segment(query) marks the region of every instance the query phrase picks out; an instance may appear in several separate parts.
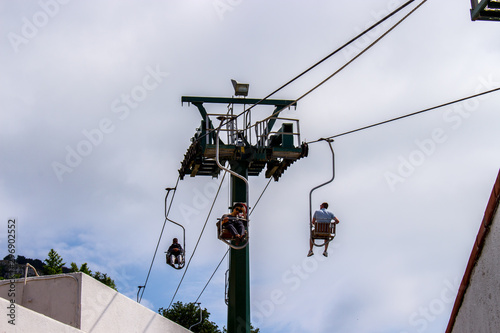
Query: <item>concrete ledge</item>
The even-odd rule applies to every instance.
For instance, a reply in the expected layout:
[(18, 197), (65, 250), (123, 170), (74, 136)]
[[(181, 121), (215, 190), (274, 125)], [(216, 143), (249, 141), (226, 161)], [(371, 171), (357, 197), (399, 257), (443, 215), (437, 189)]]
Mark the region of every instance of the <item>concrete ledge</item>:
[[(17, 308), (29, 309), (37, 313), (41, 319), (50, 317), (61, 325), (76, 328), (75, 332), (107, 333), (112, 332), (147, 332), (151, 333), (160, 332), (184, 333), (190, 331), (110, 288), (93, 278), (83, 273), (73, 273), (57, 275), (27, 278), (25, 283), (25, 279), (9, 280), (0, 281), (0, 297), (5, 299), (2, 304), (7, 304), (3, 311), (8, 311), (7, 307), (11, 299), (15, 300)], [(33, 332), (67, 332), (59, 329), (48, 329), (40, 330), (37, 325)], [(4, 322), (0, 322), (0, 329), (7, 323), (6, 316), (2, 316)], [(24, 321), (20, 313), (19, 322)], [(54, 324), (46, 323), (50, 326)]]
[(25, 332), (50, 332), (73, 333), (84, 332), (78, 329), (60, 322), (51, 318), (16, 304), (12, 312), (12, 317), (8, 317), (11, 311), (8, 309), (11, 305), (10, 301), (2, 298), (0, 298), (0, 308), (2, 309), (0, 312), (1, 319), (0, 326), (0, 332), (4, 333)]

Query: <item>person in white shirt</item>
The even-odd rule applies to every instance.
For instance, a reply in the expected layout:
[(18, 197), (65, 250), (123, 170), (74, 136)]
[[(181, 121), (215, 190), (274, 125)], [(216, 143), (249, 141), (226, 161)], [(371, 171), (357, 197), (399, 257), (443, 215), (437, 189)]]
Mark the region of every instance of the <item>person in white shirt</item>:
[[(313, 215), (312, 224), (314, 225), (317, 223), (328, 223), (332, 222), (332, 220), (337, 224), (340, 222), (336, 216), (331, 212), (327, 210), (329, 205), (327, 205), (329, 204), (325, 202), (320, 205), (320, 209), (316, 211)], [(314, 255), (313, 248), (314, 244), (312, 239), (310, 239), (310, 249), (308, 253), (307, 257)], [(330, 242), (326, 242), (325, 244), (325, 248), (323, 254), (326, 258), (328, 256), (328, 252), (327, 251), (329, 243)]]

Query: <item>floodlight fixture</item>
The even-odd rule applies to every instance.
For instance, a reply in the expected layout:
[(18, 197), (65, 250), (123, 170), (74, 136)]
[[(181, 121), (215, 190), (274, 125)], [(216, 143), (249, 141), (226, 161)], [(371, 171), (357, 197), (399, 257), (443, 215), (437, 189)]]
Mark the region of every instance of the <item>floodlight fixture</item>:
[(231, 81), (233, 85), (235, 91), (235, 95), (238, 96), (247, 96), (248, 94), (249, 88), (249, 84), (244, 83), (240, 83), (233, 79), (231, 79)]

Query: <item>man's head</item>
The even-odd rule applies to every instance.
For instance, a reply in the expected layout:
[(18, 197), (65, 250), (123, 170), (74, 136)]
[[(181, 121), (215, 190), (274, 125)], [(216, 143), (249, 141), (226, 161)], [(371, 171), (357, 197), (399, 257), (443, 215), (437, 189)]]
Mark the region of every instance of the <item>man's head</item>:
[(328, 205), (329, 206), (327, 202), (325, 202), (321, 204), (320, 208), (328, 209)]
[(173, 238), (173, 242), (174, 244), (178, 243), (178, 239), (177, 238)]
[(239, 213), (245, 213), (246, 211), (246, 210), (245, 206), (241, 203), (237, 203), (233, 206), (233, 210), (236, 210), (238, 214)]

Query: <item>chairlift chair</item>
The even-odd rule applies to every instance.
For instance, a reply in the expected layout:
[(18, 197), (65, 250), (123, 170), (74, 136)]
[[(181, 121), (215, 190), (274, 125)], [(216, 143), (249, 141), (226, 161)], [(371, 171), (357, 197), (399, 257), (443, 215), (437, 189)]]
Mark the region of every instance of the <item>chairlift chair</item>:
[[(317, 221), (313, 225), (312, 220), (313, 220), (312, 209), (312, 193), (319, 188), (324, 186), (330, 183), (334, 180), (335, 176), (335, 164), (334, 153), (332, 145), (333, 139), (320, 139), (328, 142), (331, 151), (332, 157), (332, 176), (330, 180), (315, 187), (310, 191), (309, 197), (310, 219), (310, 238), (314, 246), (320, 247), (325, 245), (334, 239), (336, 232), (336, 223), (333, 221)], [(318, 240), (323, 242), (318, 243)]]
[(330, 241), (335, 237), (336, 229), (336, 223), (334, 222), (316, 222), (314, 226), (312, 228), (312, 238), (315, 239), (322, 239)]
[(184, 250), (182, 250), (182, 252), (180, 256), (181, 260), (181, 262), (180, 263), (174, 254), (174, 258), (175, 257), (172, 263), (172, 253), (171, 253), (168, 251), (164, 252), (166, 253), (166, 263), (174, 268), (179, 270), (183, 268), (185, 263), (184, 257), (185, 258), (184, 254)]
[[(222, 218), (217, 218), (216, 227), (217, 225), (217, 235), (218, 239), (230, 246), (234, 249), (241, 249), (245, 247), (248, 243), (248, 220), (241, 216), (232, 217), (234, 216), (227, 216), (231, 220), (238, 220), (242, 222), (244, 227), (245, 232), (245, 236), (241, 239), (236, 238), (231, 232), (225, 224), (222, 224)], [(242, 203), (245, 207), (246, 212), (248, 208), (245, 203)]]
[(179, 270), (183, 268), (185, 264), (185, 244), (186, 246), (185, 237), (185, 228), (180, 224), (168, 218), (167, 205), (167, 201), (170, 191), (174, 191), (177, 189), (175, 188), (167, 188), (166, 187), (167, 193), (165, 197), (165, 219), (174, 224), (182, 228), (183, 232), (183, 241), (181, 245), (182, 250), (181, 253), (180, 257), (182, 258), (181, 262), (179, 263), (177, 258), (175, 258), (173, 263), (171, 258), (172, 254), (168, 251), (165, 251), (166, 255), (166, 263), (175, 269)]
[[(237, 238), (233, 236), (230, 230), (223, 224), (222, 225), (222, 220), (221, 218), (217, 218), (217, 228), (218, 238), (222, 240), (233, 241), (233, 240), (237, 240)], [(237, 219), (243, 222), (243, 224), (245, 228), (245, 236), (247, 233), (248, 228), (247, 225), (247, 220), (245, 219), (239, 218), (229, 217), (229, 219)]]

